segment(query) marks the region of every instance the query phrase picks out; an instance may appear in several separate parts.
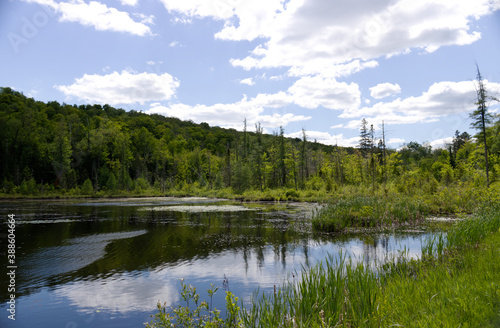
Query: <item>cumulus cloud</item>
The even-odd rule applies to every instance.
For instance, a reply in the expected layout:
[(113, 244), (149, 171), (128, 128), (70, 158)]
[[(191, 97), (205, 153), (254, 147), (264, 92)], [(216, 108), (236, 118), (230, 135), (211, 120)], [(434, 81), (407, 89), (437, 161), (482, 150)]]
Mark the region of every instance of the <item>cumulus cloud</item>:
[[(249, 126), (252, 126), (257, 123), (261, 123), (262, 127), (275, 128), (281, 126), (285, 126), (292, 122), (309, 120), (311, 116), (296, 115), (289, 113), (281, 114), (277, 113), (271, 114), (264, 114), (264, 107), (272, 107), (272, 99), (268, 97), (267, 101), (264, 97), (248, 99), (246, 97), (235, 103), (207, 105), (201, 105), (173, 104), (169, 106), (164, 106), (160, 104), (155, 104), (145, 113), (152, 114), (158, 114), (175, 117), (184, 120), (192, 120), (199, 123), (204, 122), (214, 125), (241, 130), (243, 129), (243, 120), (246, 119)], [(271, 106), (267, 106), (268, 102)]]
[(173, 305), (179, 301), (178, 292), (177, 288), (173, 285), (173, 281), (166, 282), (165, 279), (151, 278), (141, 276), (135, 277), (124, 274), (117, 274), (110, 278), (102, 278), (94, 280), (90, 280), (78, 281), (70, 285), (63, 285), (55, 291), (55, 294), (68, 300), (68, 303), (76, 307), (81, 311), (97, 310), (125, 314), (131, 311), (139, 311), (146, 312), (151, 311), (151, 302), (160, 300), (168, 306)]
[(445, 148), (447, 145), (452, 143), (453, 141), (453, 137), (445, 137), (447, 138), (443, 138), (435, 140), (434, 140), (428, 143), (433, 149), (441, 148)]
[[(371, 105), (368, 98), (361, 105), (361, 94), (357, 83), (338, 82), (338, 78), (348, 76), (365, 69), (377, 67), (379, 58), (395, 56), (412, 52), (431, 53), (444, 46), (471, 44), (481, 37), (475, 26), (474, 21), (500, 8), (499, 1), (483, 0), (472, 2), (465, 0), (422, 1), (404, 0), (337, 0), (333, 2), (322, 0), (213, 0), (161, 0), (167, 10), (179, 20), (210, 18), (224, 22), (223, 27), (213, 35), (216, 39), (237, 41), (246, 40), (258, 43), (247, 56), (230, 59), (232, 66), (247, 69), (283, 68), (287, 70), (284, 76), (299, 78), (287, 90), (273, 94), (260, 94), (251, 100), (255, 106), (266, 108), (277, 108), (289, 105), (296, 105), (310, 109), (321, 107), (343, 111), (341, 118), (369, 117), (380, 125), (382, 120), (389, 124), (407, 124), (436, 121), (442, 116), (471, 110), (473, 103), (473, 85), (469, 82), (440, 82), (430, 87), (428, 91), (419, 96)], [(401, 93), (399, 84), (383, 83), (370, 88), (370, 94), (375, 100)], [(353, 120), (341, 126), (345, 128), (359, 128), (359, 121)], [(252, 84), (253, 80), (244, 79), (240, 83)]]
[[(87, 3), (82, 0), (78, 0), (57, 2), (54, 0), (22, 0), (26, 2), (35, 3), (48, 6), (60, 15), (59, 20), (63, 22), (76, 22), (86, 26), (91, 26), (100, 31), (107, 31), (124, 32), (139, 36), (153, 35), (148, 24), (152, 24), (153, 16), (147, 16), (138, 14), (139, 21), (134, 20), (129, 13), (109, 7), (105, 4), (95, 1), (91, 1)], [(122, 3), (130, 4), (138, 2), (137, 0), (122, 0)]]
[[(258, 94), (250, 99), (244, 98), (240, 101), (234, 103), (224, 104), (204, 105), (200, 104), (193, 106), (179, 103), (168, 106), (164, 106), (160, 104), (153, 104), (147, 112), (177, 117), (184, 120), (192, 120), (196, 122), (206, 122), (215, 125), (238, 129), (242, 129), (242, 123), (245, 118), (250, 126), (260, 121), (263, 127), (274, 128), (287, 125), (292, 122), (310, 120), (310, 116), (287, 113), (276, 113), (269, 115), (264, 115), (265, 109), (277, 109), (293, 105), (297, 105), (304, 108), (312, 109), (320, 107), (336, 110), (345, 110), (357, 108), (360, 103), (360, 93), (359, 86), (355, 83), (338, 82), (333, 78), (324, 78), (316, 76), (313, 77), (303, 77), (297, 80), (286, 92), (282, 91), (272, 94)], [(239, 81), (251, 85), (254, 81), (250, 78)]]
[(405, 141), (405, 139), (401, 138), (391, 138), (385, 143), (390, 144), (403, 144)]
[(288, 88), (286, 92), (282, 91), (272, 94), (259, 94), (252, 99), (253, 104), (264, 107), (277, 108), (294, 104), (307, 109), (314, 109), (321, 106), (328, 109), (337, 110), (353, 110), (359, 107), (360, 103), (360, 92), (358, 84), (352, 83), (339, 82), (333, 78), (326, 78), (318, 76), (309, 77), (305, 76), (296, 81)]
[(252, 78), (246, 78), (244, 79), (243, 79), (239, 81), (241, 84), (245, 84), (251, 86), (253, 86), (255, 83)]
[(320, 106), (330, 109), (351, 109), (358, 108), (360, 104), (360, 93), (359, 86), (355, 83), (348, 84), (344, 82), (339, 82), (332, 78), (323, 78), (319, 76), (315, 76), (313, 77), (304, 77), (296, 81), (288, 90), (295, 104), (305, 108), (316, 108)]
[(229, 40), (252, 40), (258, 37), (266, 37), (268, 28), (280, 11), (284, 10), (284, 4), (282, 0), (213, 0), (209, 1), (203, 0), (161, 0), (167, 10), (171, 13), (181, 15), (178, 19), (183, 20), (193, 18), (203, 18), (210, 17), (217, 20), (223, 20), (225, 23), (223, 29), (216, 33), (215, 37), (220, 39)]
[(380, 83), (382, 84), (377, 84), (376, 86), (369, 88), (371, 97), (377, 99), (379, 99), (387, 97), (396, 94), (401, 93), (401, 88), (398, 84), (384, 83)]
[[(391, 102), (379, 102), (370, 107), (365, 107), (357, 109), (346, 110), (339, 116), (343, 118), (366, 117), (370, 117), (375, 121), (379, 123), (383, 120), (389, 124), (410, 124), (436, 121), (441, 117), (452, 114), (461, 114), (471, 112), (475, 107), (476, 90), (473, 81), (465, 81), (457, 82), (443, 81), (432, 84), (427, 91), (418, 96), (409, 97), (404, 99), (399, 98)], [(500, 84), (489, 82), (484, 79), (485, 87), (493, 93), (500, 91)], [(350, 128), (357, 128), (356, 124), (360, 122), (356, 120), (348, 123), (345, 127)]]
[[(343, 134), (332, 135), (327, 132), (315, 131), (306, 131), (307, 140), (311, 141), (315, 140), (320, 143), (328, 145), (335, 145), (347, 147), (354, 147), (358, 145), (359, 141), (359, 137), (345, 138)], [(286, 137), (293, 138), (302, 138), (302, 131), (286, 134), (285, 135)]]
[(138, 4), (138, 0), (120, 0), (120, 3), (123, 5), (136, 6)]
[(77, 78), (73, 84), (65, 86), (56, 84), (55, 88), (63, 93), (67, 96), (73, 96), (87, 102), (108, 104), (112, 105), (121, 104), (132, 104), (136, 103), (143, 104), (150, 101), (161, 101), (170, 99), (174, 96), (176, 89), (179, 85), (179, 81), (167, 73), (161, 75), (150, 73), (135, 73), (127, 71), (123, 71), (120, 73), (116, 72), (106, 75), (90, 75), (86, 74), (81, 78)]
[(218, 38), (228, 40), (254, 40), (261, 37), (262, 41), (249, 56), (232, 60), (232, 64), (247, 69), (277, 67), (291, 67), (293, 74), (321, 74), (329, 71), (339, 75), (337, 65), (350, 65), (342, 69), (350, 68), (346, 73), (351, 73), (363, 68), (365, 62), (373, 65), (371, 60), (382, 56), (391, 56), (419, 49), (425, 52), (432, 52), (443, 46), (452, 45), (466, 45), (478, 40), (481, 36), (479, 32), (473, 30), (473, 20), (489, 14), (500, 7), (497, 1), (479, 0), (473, 3), (466, 0), (426, 1), (400, 0), (342, 0), (331, 2), (321, 0), (259, 1), (259, 5), (252, 5), (255, 1), (239, 0), (229, 1), (225, 0), (213, 1), (212, 7), (202, 0), (194, 0), (183, 2), (172, 0), (162, 0), (168, 9), (190, 16), (214, 17), (225, 21), (224, 28), (214, 35)]

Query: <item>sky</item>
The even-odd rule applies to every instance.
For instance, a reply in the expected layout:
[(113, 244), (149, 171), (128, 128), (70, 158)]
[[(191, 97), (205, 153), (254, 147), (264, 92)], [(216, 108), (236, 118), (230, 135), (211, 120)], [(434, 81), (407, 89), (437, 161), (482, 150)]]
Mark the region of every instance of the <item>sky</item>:
[[(388, 147), (397, 148), (412, 140), (438, 147), (450, 142), (456, 130), (475, 133), (470, 127), (476, 94), (476, 63), (480, 69), (489, 95), (500, 98), (500, 0), (210, 0), (1, 0), (0, 5), (0, 86), (12, 88), (38, 100), (74, 104), (108, 104), (114, 107), (175, 117), (243, 131), (245, 118), (250, 131), (260, 122), (266, 133), (273, 133), (283, 127), (288, 137), (301, 137), (303, 128), (309, 140), (333, 145), (356, 146), (359, 142), (359, 130), (363, 117), (374, 126), (376, 138), (382, 138), (382, 121)], [(489, 109), (493, 114), (500, 110), (500, 106), (491, 100)]]

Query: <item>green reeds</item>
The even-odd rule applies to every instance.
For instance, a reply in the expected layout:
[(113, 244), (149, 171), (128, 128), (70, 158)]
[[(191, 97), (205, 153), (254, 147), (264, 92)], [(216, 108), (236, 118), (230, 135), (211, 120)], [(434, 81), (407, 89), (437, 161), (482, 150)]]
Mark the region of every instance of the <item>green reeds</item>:
[[(231, 327), (428, 327), (500, 327), (500, 205), (488, 202), (474, 215), (458, 223), (450, 229), (447, 236), (440, 234), (423, 245), (421, 260), (409, 259), (405, 251), (375, 268), (365, 266), (363, 262), (355, 263), (342, 254), (337, 258), (330, 256), (312, 268), (303, 268), (301, 274), (296, 273), (282, 286), (269, 293), (255, 293), (250, 305), (242, 306), (237, 314), (236, 299), (230, 294), (227, 298), (228, 319), (224, 320), (217, 317), (218, 312), (202, 301), (204, 314), (194, 321), (196, 326)], [(165, 327), (176, 326), (160, 305), (153, 327)], [(178, 323), (185, 318), (191, 319), (191, 313), (180, 307), (174, 310)], [(357, 204), (358, 209), (376, 204), (355, 200), (351, 204)], [(189, 285), (188, 292), (193, 289)]]
[(311, 327), (360, 326), (374, 310), (376, 298), (376, 292), (379, 286), (376, 274), (371, 269), (366, 267), (361, 263), (355, 264), (349, 259), (342, 255), (336, 259), (331, 256), (311, 269), (303, 269), (302, 278), (298, 281), (289, 281), (269, 295), (255, 293), (251, 307), (242, 310), (241, 316), (244, 326), (249, 327)]
[(312, 226), (316, 231), (331, 232), (339, 232), (351, 228), (362, 228), (377, 227), (408, 224), (413, 224), (426, 217), (429, 212), (426, 206), (419, 199), (401, 196), (394, 196), (389, 199), (384, 196), (354, 196), (339, 199), (321, 208), (314, 213), (312, 221)]

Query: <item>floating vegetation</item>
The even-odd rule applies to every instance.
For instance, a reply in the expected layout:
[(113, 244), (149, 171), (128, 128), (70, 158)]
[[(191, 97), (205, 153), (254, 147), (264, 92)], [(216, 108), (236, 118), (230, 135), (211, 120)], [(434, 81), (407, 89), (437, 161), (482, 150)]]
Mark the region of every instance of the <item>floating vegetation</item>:
[(179, 206), (166, 206), (146, 207), (139, 209), (145, 211), (172, 211), (192, 213), (215, 212), (233, 212), (250, 211), (254, 211), (257, 209), (248, 208), (244, 206), (240, 205), (201, 205), (191, 206), (181, 205)]
[(454, 217), (430, 217), (425, 219), (429, 221), (442, 222), (452, 222), (460, 220), (460, 218)]
[(75, 220), (63, 219), (58, 219), (50, 220), (52, 219), (49, 219), (45, 220), (21, 220), (17, 221), (16, 219), (16, 224), (39, 224), (58, 223), (68, 223), (75, 222)]

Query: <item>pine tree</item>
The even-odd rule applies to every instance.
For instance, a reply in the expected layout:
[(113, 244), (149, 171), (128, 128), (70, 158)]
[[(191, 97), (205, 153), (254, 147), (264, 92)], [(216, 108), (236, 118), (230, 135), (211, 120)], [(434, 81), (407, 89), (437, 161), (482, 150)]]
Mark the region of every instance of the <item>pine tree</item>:
[(368, 123), (366, 119), (364, 117), (361, 122), (360, 135), (359, 147), (364, 158), (367, 158), (371, 150), (371, 141), (370, 132), (367, 127)]
[(479, 132), (476, 137), (484, 144), (484, 156), (485, 160), (486, 180), (487, 187), (489, 187), (489, 167), (488, 158), (487, 135), (487, 131), (486, 129), (487, 125), (491, 123), (491, 115), (488, 111), (487, 98), (488, 98), (481, 73), (477, 64), (476, 63), (477, 73), (477, 84), (476, 88), (477, 100), (476, 102), (477, 108), (474, 112), (469, 115), (474, 120), (470, 126), (480, 131)]

